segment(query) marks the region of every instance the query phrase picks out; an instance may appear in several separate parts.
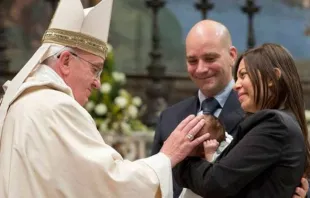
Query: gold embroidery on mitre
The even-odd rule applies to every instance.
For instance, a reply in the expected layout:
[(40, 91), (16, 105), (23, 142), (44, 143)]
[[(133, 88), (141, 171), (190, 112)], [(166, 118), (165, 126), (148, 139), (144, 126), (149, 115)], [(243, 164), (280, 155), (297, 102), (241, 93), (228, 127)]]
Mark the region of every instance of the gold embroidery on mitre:
[(42, 43), (53, 43), (63, 45), (63, 46), (74, 47), (78, 48), (93, 54), (101, 57), (104, 59), (106, 58), (108, 50), (107, 44), (104, 42), (94, 37), (82, 33), (72, 32), (74, 31), (63, 30), (55, 28), (51, 28), (46, 31), (42, 39)]

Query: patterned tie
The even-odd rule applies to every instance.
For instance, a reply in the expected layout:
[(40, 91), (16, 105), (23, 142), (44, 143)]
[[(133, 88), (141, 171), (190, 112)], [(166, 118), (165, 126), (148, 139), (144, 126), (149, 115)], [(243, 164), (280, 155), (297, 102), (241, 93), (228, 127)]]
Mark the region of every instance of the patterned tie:
[(220, 105), (217, 100), (213, 97), (205, 99), (202, 103), (202, 108), (203, 114), (213, 114), (216, 110), (217, 109), (221, 106)]

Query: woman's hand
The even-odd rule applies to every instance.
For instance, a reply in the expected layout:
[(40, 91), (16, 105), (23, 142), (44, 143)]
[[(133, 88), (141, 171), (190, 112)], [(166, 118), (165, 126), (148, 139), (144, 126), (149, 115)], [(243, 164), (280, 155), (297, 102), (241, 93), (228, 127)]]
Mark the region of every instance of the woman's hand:
[(203, 142), (209, 138), (209, 133), (207, 133), (195, 139), (195, 135), (198, 133), (205, 123), (205, 122), (202, 115), (195, 117), (194, 115), (190, 115), (181, 122), (171, 134), (165, 142), (161, 150), (160, 151), (170, 158), (172, 167), (173, 167), (182, 160), (189, 155), (189, 154), (195, 147)]
[(309, 189), (309, 183), (307, 179), (306, 178), (302, 178), (301, 181), (301, 187), (297, 187), (295, 190), (295, 195), (294, 193), (293, 198), (305, 198)]

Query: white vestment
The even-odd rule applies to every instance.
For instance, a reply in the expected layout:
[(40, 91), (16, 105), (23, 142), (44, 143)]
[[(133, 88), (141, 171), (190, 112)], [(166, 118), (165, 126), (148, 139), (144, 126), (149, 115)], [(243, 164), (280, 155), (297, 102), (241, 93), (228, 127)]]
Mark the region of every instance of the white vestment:
[(122, 159), (121, 155), (103, 141), (90, 114), (74, 100), (72, 91), (52, 69), (43, 65), (27, 79), (18, 92), (18, 96), (11, 106), (5, 119), (2, 134), (0, 153), (0, 198), (119, 198), (128, 197), (132, 198), (164, 197), (172, 197), (173, 191), (172, 185), (171, 164), (167, 156), (160, 153), (151, 157), (132, 162)]

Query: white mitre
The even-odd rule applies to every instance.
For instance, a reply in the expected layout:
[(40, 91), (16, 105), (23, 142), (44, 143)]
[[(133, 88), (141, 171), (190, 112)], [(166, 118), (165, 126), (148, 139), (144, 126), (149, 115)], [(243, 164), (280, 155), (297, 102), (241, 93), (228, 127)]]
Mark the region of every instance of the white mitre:
[(1, 139), (3, 125), (9, 106), (16, 99), (19, 88), (33, 70), (48, 57), (55, 54), (54, 46), (65, 46), (78, 48), (85, 51), (101, 57), (105, 59), (108, 51), (107, 44), (113, 0), (103, 0), (93, 7), (84, 9), (80, 0), (60, 0), (58, 6), (48, 29), (45, 33), (42, 39), (42, 44), (40, 47), (25, 65), (12, 80), (10, 83), (5, 83), (8, 85), (4, 94), (0, 108), (0, 141)]

